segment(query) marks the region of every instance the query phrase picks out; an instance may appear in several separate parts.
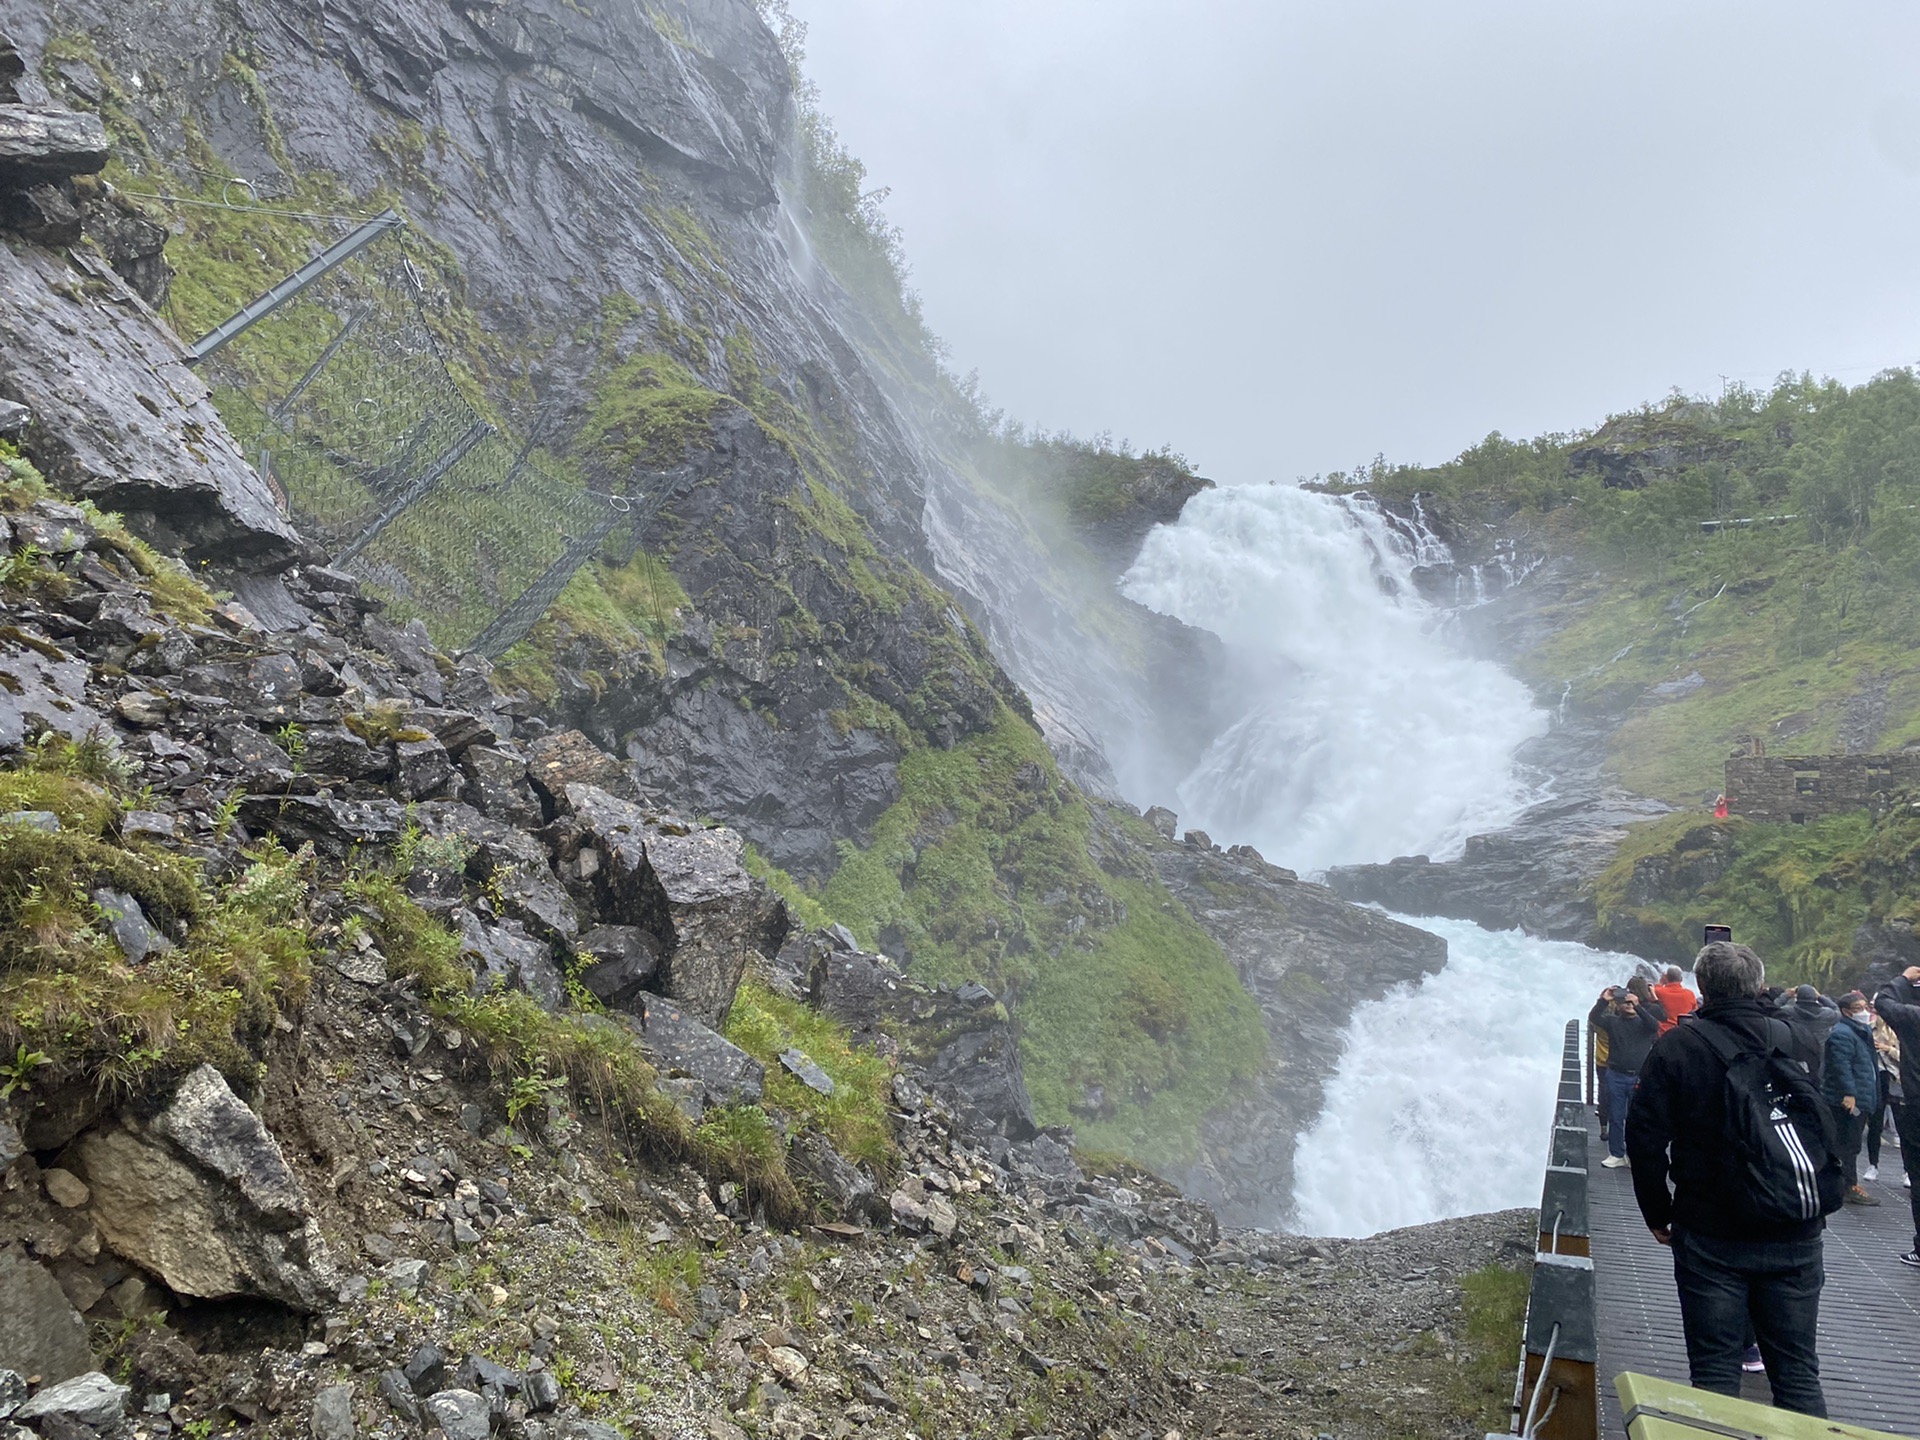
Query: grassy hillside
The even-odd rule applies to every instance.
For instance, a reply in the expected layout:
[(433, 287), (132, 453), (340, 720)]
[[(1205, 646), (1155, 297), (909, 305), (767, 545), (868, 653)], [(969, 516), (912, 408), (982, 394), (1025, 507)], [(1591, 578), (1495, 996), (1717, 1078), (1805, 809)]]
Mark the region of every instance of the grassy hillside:
[[(1678, 398), (1612, 419), (1592, 434), (1512, 442), (1496, 434), (1444, 466), (1375, 465), (1327, 481), (1396, 497), (1421, 492), (1470, 532), (1490, 521), (1529, 550), (1573, 559), (1577, 578), (1546, 604), (1549, 631), (1516, 659), (1544, 699), (1625, 715), (1611, 742), (1611, 768), (1628, 788), (1693, 811), (1630, 842), (1600, 901), (1621, 916), (1633, 860), (1659, 850), (1678, 862), (1702, 810), (1722, 786), (1724, 760), (1759, 739), (1774, 754), (1893, 750), (1920, 739), (1920, 376), (1896, 369), (1859, 386), (1789, 377), (1765, 393), (1734, 387), (1715, 403)], [(1867, 818), (1781, 835), (1781, 827), (1739, 824), (1723, 831), (1730, 866), (1708, 886), (1669, 891), (1644, 916), (1649, 946), (1670, 925), (1676, 954), (1698, 918), (1738, 917), (1742, 933), (1765, 939), (1783, 961), (1820, 978), (1848, 969), (1848, 938), (1858, 923), (1902, 904), (1898, 875), (1886, 874), (1869, 896), (1858, 852), (1867, 828)]]

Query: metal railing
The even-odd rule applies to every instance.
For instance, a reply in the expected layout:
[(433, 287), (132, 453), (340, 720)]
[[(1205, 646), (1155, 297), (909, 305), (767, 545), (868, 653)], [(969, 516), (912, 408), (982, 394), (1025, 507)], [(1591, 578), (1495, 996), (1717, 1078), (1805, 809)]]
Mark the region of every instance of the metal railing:
[(1585, 1100), (1587, 1067), (1579, 1021), (1566, 1023), (1562, 1065), (1538, 1219), (1537, 1243), (1513, 1403), (1510, 1433), (1534, 1440), (1598, 1440), (1600, 1419), (1595, 1280), (1591, 1250), (1588, 1161), (1589, 1150)]

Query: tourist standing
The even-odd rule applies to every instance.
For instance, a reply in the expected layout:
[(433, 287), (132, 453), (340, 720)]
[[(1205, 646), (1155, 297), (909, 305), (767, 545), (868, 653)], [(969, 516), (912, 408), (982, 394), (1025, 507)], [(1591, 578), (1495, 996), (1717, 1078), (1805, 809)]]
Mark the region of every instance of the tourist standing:
[(1802, 984), (1783, 998), (1778, 1014), (1789, 1026), (1793, 1034), (1792, 1054), (1803, 1066), (1817, 1088), (1822, 1082), (1826, 1042), (1830, 1032), (1840, 1018), (1837, 1003), (1823, 995), (1811, 984)]
[[(1831, 1129), (1821, 1097), (1787, 1053), (1788, 1029), (1760, 999), (1765, 965), (1749, 947), (1720, 941), (1702, 948), (1693, 967), (1704, 1000), (1696, 1015), (1660, 1039), (1647, 1059), (1626, 1128), (1637, 1203), (1655, 1239), (1671, 1247), (1693, 1386), (1732, 1397), (1740, 1394), (1742, 1357), (1750, 1332), (1760, 1348), (1777, 1406), (1824, 1417), (1817, 1350), (1819, 1299), (1824, 1282), (1823, 1217), (1840, 1204), (1840, 1177), (1831, 1155)], [(1779, 1111), (1793, 1135), (1761, 1146), (1761, 1163), (1752, 1163), (1751, 1144), (1779, 1134), (1771, 1112)]]
[(1606, 1168), (1621, 1168), (1628, 1164), (1624, 1127), (1642, 1067), (1660, 1030), (1656, 1007), (1642, 1007), (1640, 998), (1631, 988), (1610, 987), (1603, 991), (1588, 1017), (1591, 1025), (1607, 1037), (1607, 1060), (1600, 1077), (1606, 1093), (1606, 1133), (1609, 1153), (1601, 1162)]
[[(1876, 997), (1875, 1007), (1899, 1041), (1900, 1065), (1899, 1082), (1905, 1100), (1895, 1111), (1896, 1127), (1904, 1165), (1911, 1181), (1920, 1151), (1920, 965), (1914, 965), (1884, 984)], [(1910, 1191), (1914, 1224), (1913, 1248), (1899, 1257), (1904, 1264), (1920, 1270), (1920, 1187)]]
[(1871, 1206), (1881, 1203), (1858, 1184), (1857, 1165), (1868, 1112), (1878, 1098), (1879, 1070), (1871, 1036), (1872, 1018), (1865, 995), (1855, 990), (1840, 999), (1841, 1020), (1833, 1027), (1826, 1042), (1823, 1093), (1833, 1116), (1839, 1156), (1847, 1184), (1846, 1203)]
[(1668, 966), (1661, 982), (1652, 987), (1653, 996), (1660, 1002), (1666, 1017), (1660, 1024), (1660, 1032), (1664, 1034), (1675, 1026), (1682, 1017), (1694, 1011), (1698, 1003), (1698, 997), (1685, 984), (1682, 970), (1677, 966)]

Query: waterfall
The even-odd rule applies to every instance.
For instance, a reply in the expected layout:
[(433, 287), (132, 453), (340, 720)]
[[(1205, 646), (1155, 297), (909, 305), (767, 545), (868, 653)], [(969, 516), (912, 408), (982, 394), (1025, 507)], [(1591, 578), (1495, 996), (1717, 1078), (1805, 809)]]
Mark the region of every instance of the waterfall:
[(1296, 1150), (1295, 1223), (1305, 1234), (1362, 1235), (1451, 1216), (1533, 1205), (1538, 1201), (1546, 1139), (1552, 1121), (1565, 1020), (1582, 1018), (1603, 986), (1623, 983), (1642, 962), (1568, 943), (1537, 940), (1518, 932), (1491, 932), (1462, 921), (1426, 918), (1409, 921), (1449, 941), (1449, 963), (1440, 973), (1360, 1007), (1347, 1027), (1345, 1049), (1314, 1128), (1302, 1136)]
[(1419, 515), (1414, 524), (1387, 513), (1365, 496), (1334, 497), (1282, 485), (1224, 487), (1198, 495), (1175, 524), (1154, 530), (1122, 584), (1128, 597), (1221, 637), (1241, 686), (1236, 716), (1179, 786), (1173, 799), (1185, 822), (1222, 842), (1251, 843), (1269, 858), (1305, 871), (1416, 852), (1444, 859), (1458, 853), (1468, 836), (1508, 824), (1529, 799), (1529, 789), (1513, 771), (1513, 750), (1547, 724), (1523, 685), (1497, 665), (1460, 654), (1442, 632), (1446, 613), (1420, 597), (1415, 569), (1451, 563), (1451, 556)]

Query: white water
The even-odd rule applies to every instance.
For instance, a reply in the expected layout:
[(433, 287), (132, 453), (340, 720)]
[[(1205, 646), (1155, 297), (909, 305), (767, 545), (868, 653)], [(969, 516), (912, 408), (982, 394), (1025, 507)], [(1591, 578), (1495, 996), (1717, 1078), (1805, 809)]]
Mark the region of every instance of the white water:
[(1547, 726), (1523, 685), (1497, 665), (1462, 655), (1439, 632), (1444, 615), (1420, 599), (1411, 580), (1414, 565), (1446, 558), (1432, 537), (1391, 526), (1371, 504), (1271, 485), (1224, 487), (1196, 496), (1176, 523), (1153, 531), (1122, 585), (1129, 597), (1220, 636), (1245, 687), (1241, 713), (1177, 789), (1183, 822), (1222, 843), (1252, 843), (1270, 859), (1305, 871), (1414, 853), (1448, 859), (1469, 836), (1508, 824), (1530, 797), (1511, 765), (1515, 747)]
[(1358, 1235), (1455, 1216), (1537, 1204), (1557, 1086), (1565, 1021), (1583, 1017), (1604, 985), (1623, 983), (1639, 963), (1631, 957), (1431, 917), (1407, 921), (1449, 940), (1449, 961), (1439, 974), (1358, 1008), (1349, 1024), (1343, 1058), (1327, 1087), (1324, 1111), (1296, 1148), (1296, 1226), (1303, 1234)]

